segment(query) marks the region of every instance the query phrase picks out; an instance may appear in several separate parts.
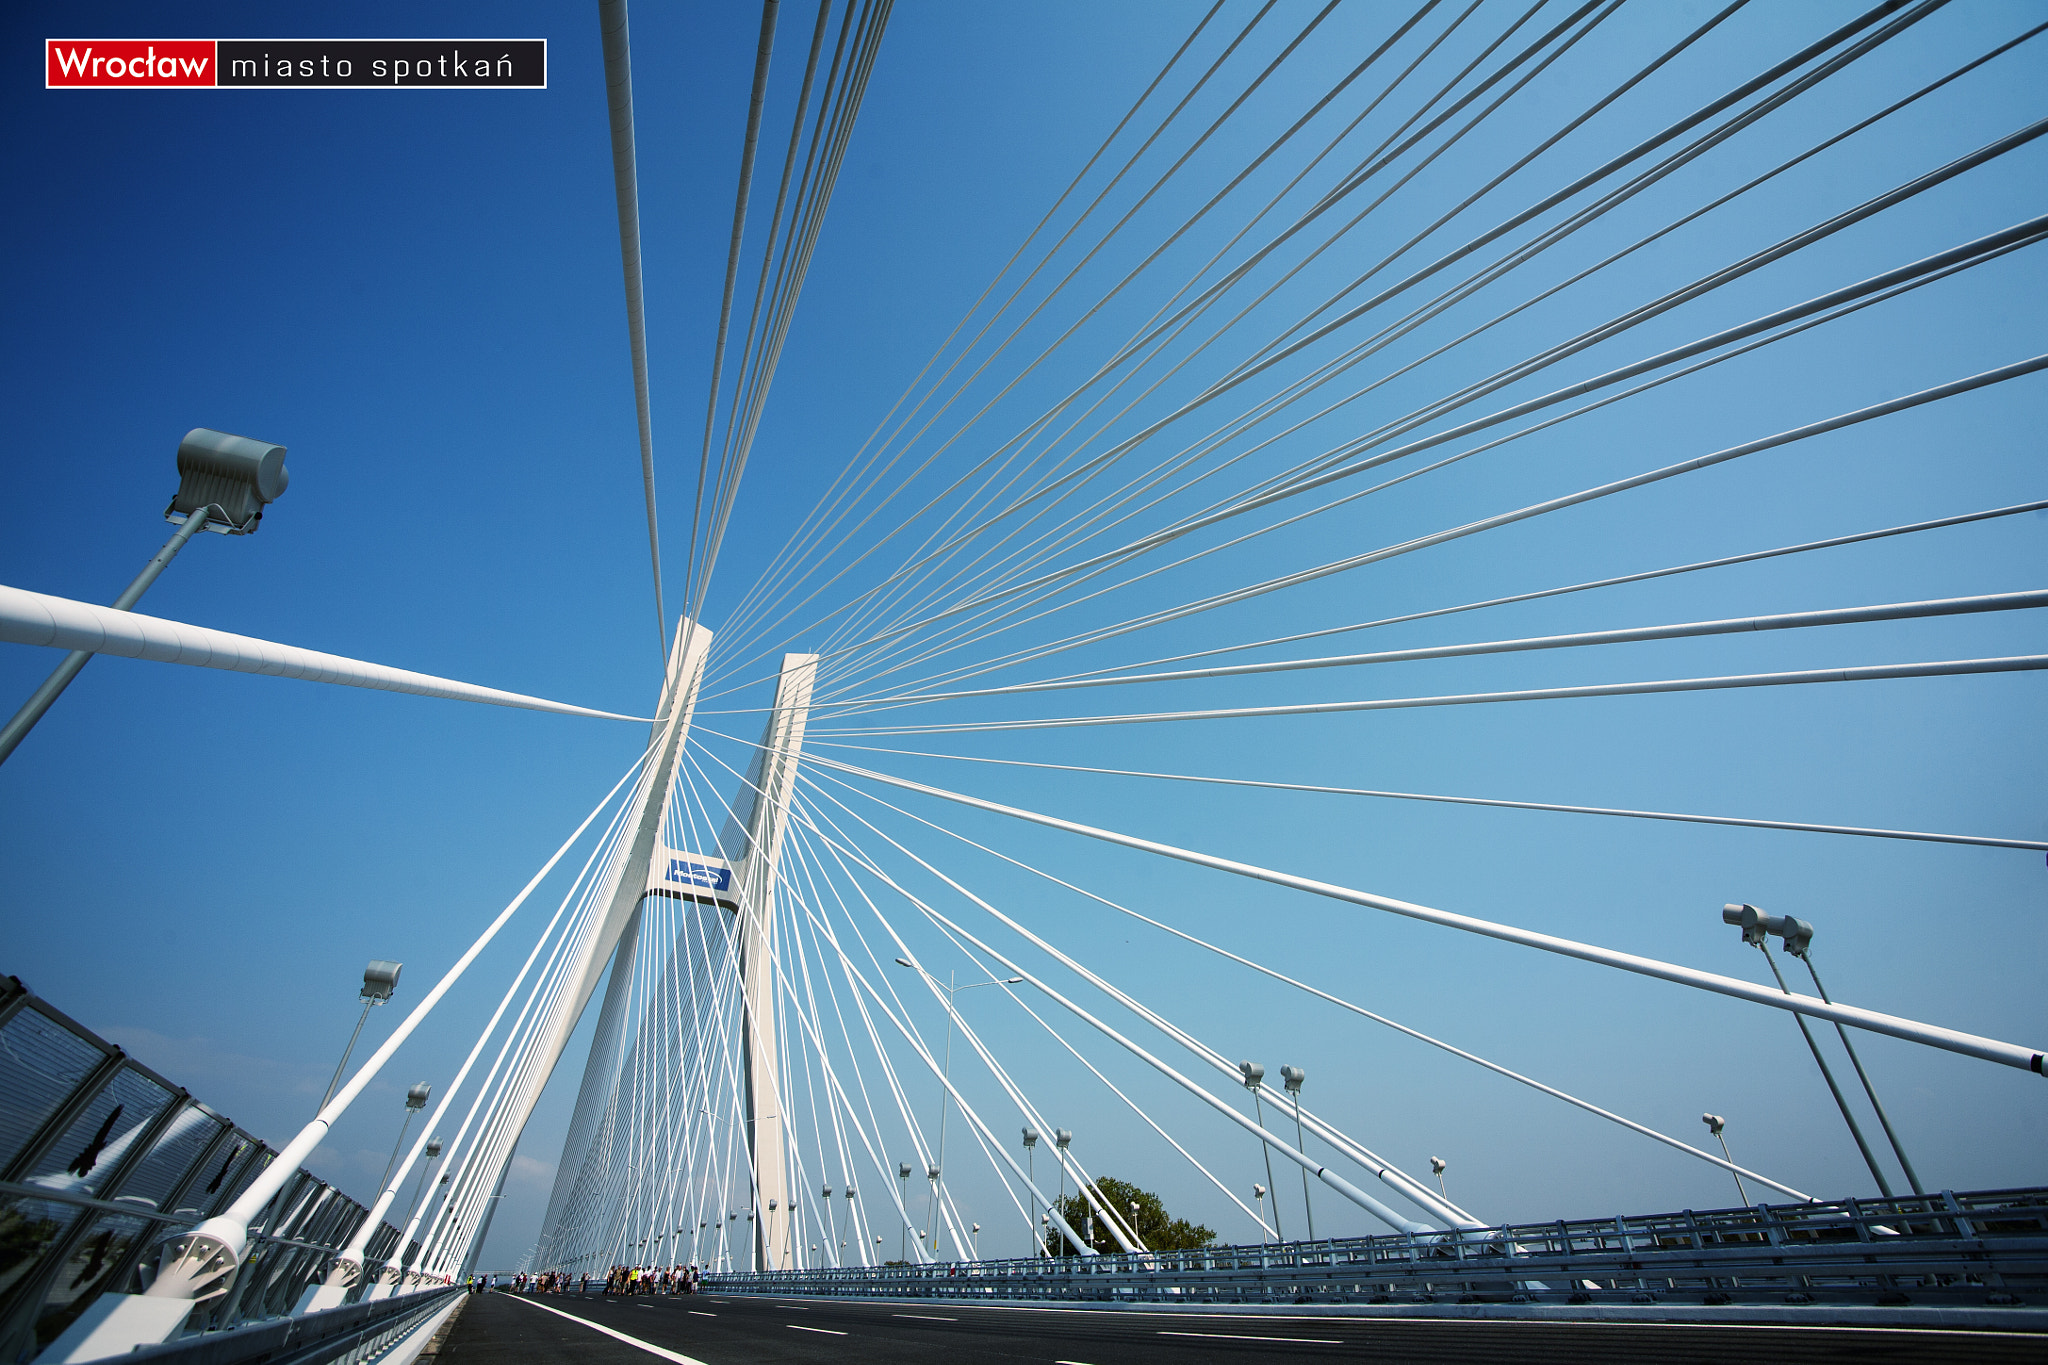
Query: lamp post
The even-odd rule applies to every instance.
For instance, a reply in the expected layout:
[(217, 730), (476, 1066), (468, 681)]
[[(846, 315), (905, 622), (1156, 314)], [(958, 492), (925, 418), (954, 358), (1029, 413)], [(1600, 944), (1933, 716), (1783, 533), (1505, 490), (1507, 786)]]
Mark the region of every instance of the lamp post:
[[(222, 534), (246, 535), (255, 532), (264, 506), (283, 494), (288, 482), (284, 446), (197, 427), (180, 441), (176, 462), (181, 484), (164, 516), (179, 528), (113, 603), (113, 610), (130, 611), (169, 563), (200, 529)], [(90, 651), (70, 651), (0, 732), (0, 764), (5, 761), (92, 657)]]
[[(1259, 1210), (1259, 1218), (1261, 1226), (1261, 1237), (1262, 1247), (1268, 1243), (1268, 1230), (1264, 1214), (1264, 1199), (1268, 1191), (1268, 1186), (1254, 1182), (1253, 1189), (1256, 1204)], [(1274, 1221), (1274, 1226), (1277, 1230), (1277, 1217)]]
[[(1733, 1166), (1732, 1154), (1729, 1149), (1724, 1132), (1726, 1120), (1721, 1116), (1710, 1113), (1702, 1113), (1702, 1120), (1712, 1135), (1718, 1139), (1724, 1150), (1724, 1157)], [(1745, 1208), (1750, 1204), (1739, 1173), (1731, 1171), (1737, 1185), (1739, 1196)]]
[(979, 1259), (978, 1250), (978, 1234), (980, 1230), (980, 1224), (976, 1222), (971, 1225), (972, 1251), (972, 1257), (977, 1263)]
[(909, 1222), (907, 1211), (907, 1180), (911, 1172), (911, 1166), (906, 1162), (899, 1164), (899, 1212), (902, 1217), (903, 1225), (899, 1235), (899, 1260), (907, 1265), (907, 1237)]
[[(1240, 1071), (1244, 1078), (1244, 1085), (1251, 1093), (1254, 1103), (1256, 1121), (1263, 1133), (1263, 1118), (1260, 1100), (1262, 1079), (1265, 1073), (1262, 1065), (1248, 1060), (1240, 1062)], [(1270, 1147), (1261, 1137), (1261, 1149), (1266, 1167), (1268, 1188), (1273, 1182)], [(1278, 1212), (1276, 1194), (1272, 1224), (1275, 1241), (1285, 1241)]]
[(320, 1103), (316, 1108), (316, 1113), (324, 1108), (338, 1086), (347, 1063), (371, 1008), (385, 1003), (392, 997), (402, 969), (402, 963), (383, 960), (371, 960), (365, 968), (359, 997), (364, 1003), (361, 1015)]
[(836, 1268), (838, 1264), (836, 1220), (831, 1201), (834, 1188), (828, 1184), (821, 1187), (823, 1200), (828, 1222), (828, 1236), (827, 1245), (832, 1249)]
[[(945, 989), (947, 993), (947, 1029), (942, 1066), (941, 1116), (938, 1128), (937, 1161), (929, 1168), (932, 1185), (932, 1202), (928, 1210), (927, 1233), (935, 1239), (930, 1243), (935, 1256), (937, 1248), (935, 1227), (937, 1208), (942, 1192), (939, 1182), (945, 1158), (947, 1118), (950, 1105), (950, 1052), (955, 1011), (954, 998), (958, 991), (993, 985), (1019, 984), (1024, 980), (1021, 976), (999, 979), (994, 978), (960, 985), (955, 983), (953, 972), (949, 971)], [(935, 985), (937, 979), (904, 957), (896, 957), (897, 964), (918, 972)]]
[(1071, 1143), (1072, 1135), (1070, 1131), (1062, 1128), (1056, 1128), (1054, 1132), (1054, 1141), (1060, 1173), (1059, 1195), (1055, 1208), (1064, 1202), (1065, 1155)]
[(1437, 1177), (1441, 1193), (1447, 1202), (1448, 1198), (1444, 1180), (1444, 1174), (1447, 1168), (1447, 1161), (1434, 1155), (1428, 1158), (1431, 1172)]
[[(1041, 1135), (1032, 1127), (1027, 1125), (1022, 1128), (1022, 1143), (1026, 1151), (1030, 1184), (1031, 1225), (1036, 1226), (1039, 1215), (1036, 1203), (1037, 1195), (1035, 1180), (1035, 1149)], [(1034, 1243), (1034, 1257), (1044, 1256), (1045, 1252), (1043, 1238)]]
[[(1770, 916), (1748, 904), (1730, 904), (1723, 907), (1723, 922), (1741, 928), (1743, 942), (1759, 948), (1784, 994), (1791, 995), (1789, 987), (1768, 947), (1767, 938), (1773, 932), (1786, 939), (1789, 951), (1792, 942), (1798, 942), (1802, 952), (1812, 933), (1812, 926), (1791, 917)], [(1854, 1140), (1882, 1195), (1889, 1199), (1893, 1193), (1821, 1051), (1804, 1015), (1795, 1012), (1793, 1016), (1851, 1133)]]
[(429, 1140), (424, 1150), (425, 1160), (422, 1164), (414, 1195), (405, 1217), (400, 1223), (400, 1227), (409, 1226), (413, 1213), (417, 1211), (431, 1165), (443, 1152), (443, 1142), (438, 1136)]
[[(1285, 1089), (1292, 1101), (1297, 1130), (1297, 1148), (1305, 1157), (1305, 1143), (1302, 1126), (1300, 1093), (1305, 1079), (1305, 1068), (1283, 1064), (1281, 1071)], [(1303, 1166), (1300, 1172), (1303, 1190), (1308, 1239), (1314, 1241), (1313, 1214), (1307, 1166)]]
[[(1835, 1027), (1891, 1147), (1916, 1195), (1926, 1193), (1902, 1145), (1844, 1026), (1838, 1021)], [(1763, 916), (1766, 932), (1777, 933), (1784, 940), (1786, 951), (1804, 961), (1821, 1000), (1833, 1003), (1819, 977), (1811, 953), (1811, 942), (1815, 932), (1811, 923), (1793, 917)], [(1741, 909), (1754, 907), (1724, 907), (1724, 922), (1741, 923)], [(1737, 911), (1736, 920), (1728, 921), (1729, 908)]]
[(381, 1192), (393, 1166), (396, 1162), (399, 1150), (402, 1145), (412, 1117), (424, 1108), (431, 1094), (431, 1085), (423, 1081), (412, 1086), (407, 1092), (405, 1106), (405, 1115), (400, 1132), (377, 1188)]

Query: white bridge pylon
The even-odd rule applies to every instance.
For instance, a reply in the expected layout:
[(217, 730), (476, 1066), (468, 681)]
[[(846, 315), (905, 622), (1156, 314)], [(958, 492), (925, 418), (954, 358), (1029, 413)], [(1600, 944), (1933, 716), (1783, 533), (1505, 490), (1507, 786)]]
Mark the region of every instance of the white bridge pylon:
[(595, 931), (583, 939), (567, 972), (567, 1007), (555, 1012), (532, 1071), (539, 1081), (526, 1087), (510, 1130), (520, 1132), (608, 964), (614, 966), (568, 1132), (544, 1227), (555, 1228), (562, 1205), (616, 1081), (623, 1040), (620, 1015), (632, 974), (630, 960), (636, 944), (640, 908), (648, 893), (653, 864), (695, 708), (712, 639), (711, 630), (681, 619), (670, 655), (661, 708), (650, 742), (654, 752), (635, 786), (629, 818), (626, 857), (617, 862), (606, 909)]
[[(790, 1158), (774, 991), (778, 869), (816, 670), (817, 656), (793, 654), (784, 657), (773, 709), (718, 838), (717, 855), (689, 851), (654, 835), (671, 818), (696, 683), (690, 682), (678, 730), (666, 739), (639, 790), (629, 822), (637, 835), (591, 957), (580, 964), (571, 1008), (562, 1015), (563, 1037), (573, 1030), (598, 977), (611, 968), (542, 1230), (543, 1257), (566, 1253), (569, 1246), (626, 1255), (610, 1245), (612, 1216), (592, 1208), (609, 1202), (597, 1191), (613, 1177), (606, 1154), (619, 1124), (632, 1125), (641, 1100), (635, 1053), (672, 1048), (684, 1083), (695, 1089), (736, 1061), (747, 1170), (740, 1175), (750, 1231), (747, 1267), (765, 1269), (794, 1266)], [(661, 966), (643, 960), (642, 912), (651, 896), (689, 904), (704, 950)], [(738, 977), (739, 1028), (728, 1044), (737, 1058), (714, 1057), (719, 968), (705, 955), (715, 941)], [(651, 972), (690, 1003), (699, 1025), (636, 1026)], [(691, 664), (691, 676), (701, 676), (701, 657)], [(552, 1067), (559, 1048), (542, 1060)]]
[(755, 1268), (792, 1268), (795, 1260), (785, 1111), (779, 1084), (780, 1062), (774, 999), (776, 898), (779, 859), (809, 712), (818, 659), (814, 654), (786, 654), (783, 659), (773, 709), (720, 838), (721, 849), (734, 868), (739, 895), (739, 938), (742, 997), (743, 1121), (754, 1180)]

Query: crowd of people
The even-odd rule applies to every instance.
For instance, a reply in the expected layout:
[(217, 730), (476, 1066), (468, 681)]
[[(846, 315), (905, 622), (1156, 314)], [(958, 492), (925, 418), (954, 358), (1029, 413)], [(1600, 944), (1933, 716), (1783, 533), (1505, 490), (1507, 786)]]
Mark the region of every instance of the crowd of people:
[(604, 1292), (608, 1294), (633, 1295), (638, 1294), (693, 1294), (697, 1292), (702, 1272), (695, 1264), (668, 1266), (613, 1266), (605, 1281)]
[[(667, 1266), (614, 1266), (597, 1286), (604, 1295), (691, 1294), (697, 1293), (702, 1272), (695, 1264)], [(509, 1277), (507, 1287), (520, 1294), (560, 1294), (573, 1292), (588, 1295), (592, 1289), (592, 1277), (587, 1274), (576, 1276), (567, 1272), (557, 1271), (534, 1274), (519, 1273)], [(499, 1286), (496, 1274), (472, 1275), (467, 1283), (471, 1293), (486, 1292)]]

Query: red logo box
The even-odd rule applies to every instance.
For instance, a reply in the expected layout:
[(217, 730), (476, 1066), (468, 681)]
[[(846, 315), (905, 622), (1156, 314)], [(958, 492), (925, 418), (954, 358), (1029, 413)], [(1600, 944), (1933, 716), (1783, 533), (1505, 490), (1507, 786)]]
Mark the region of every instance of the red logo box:
[(116, 39), (64, 40), (46, 39), (46, 88), (111, 88), (214, 87), (217, 82), (216, 46), (214, 40), (176, 40)]

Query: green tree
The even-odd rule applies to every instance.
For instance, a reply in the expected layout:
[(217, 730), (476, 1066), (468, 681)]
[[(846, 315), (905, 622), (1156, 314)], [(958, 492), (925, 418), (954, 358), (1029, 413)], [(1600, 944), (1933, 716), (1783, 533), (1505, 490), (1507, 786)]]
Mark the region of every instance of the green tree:
[[(1190, 1250), (1210, 1245), (1216, 1236), (1210, 1228), (1170, 1216), (1159, 1197), (1134, 1185), (1108, 1176), (1101, 1176), (1094, 1183), (1101, 1202), (1114, 1210), (1127, 1226), (1133, 1226), (1139, 1240), (1147, 1250)], [(1122, 1250), (1082, 1195), (1074, 1194), (1057, 1201), (1058, 1211), (1078, 1234), (1088, 1237), (1092, 1221), (1094, 1250), (1111, 1254)], [(1049, 1255), (1078, 1255), (1057, 1227), (1051, 1228), (1045, 1244)], [(1135, 1202), (1138, 1210), (1134, 1220), (1129, 1207)]]

